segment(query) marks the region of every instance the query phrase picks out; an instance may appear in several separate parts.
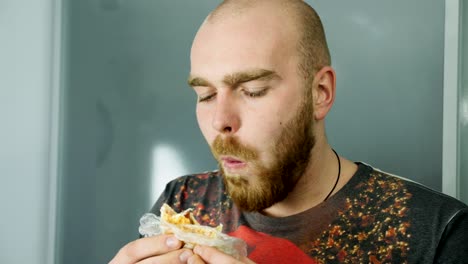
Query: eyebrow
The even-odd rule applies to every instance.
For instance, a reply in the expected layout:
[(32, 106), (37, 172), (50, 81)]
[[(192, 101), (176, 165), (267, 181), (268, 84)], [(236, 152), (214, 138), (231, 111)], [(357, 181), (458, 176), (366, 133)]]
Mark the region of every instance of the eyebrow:
[[(239, 85), (243, 83), (255, 80), (266, 81), (277, 78), (280, 78), (276, 72), (270, 70), (262, 69), (253, 69), (245, 71), (238, 72), (224, 76), (223, 83), (229, 86), (234, 87)], [(210, 82), (200, 77), (189, 76), (188, 80), (188, 84), (193, 87), (196, 86), (210, 86)]]
[(197, 77), (189, 76), (188, 81), (188, 85), (193, 87), (200, 86), (205, 86), (203, 87), (211, 86), (209, 82), (206, 80), (200, 77)]

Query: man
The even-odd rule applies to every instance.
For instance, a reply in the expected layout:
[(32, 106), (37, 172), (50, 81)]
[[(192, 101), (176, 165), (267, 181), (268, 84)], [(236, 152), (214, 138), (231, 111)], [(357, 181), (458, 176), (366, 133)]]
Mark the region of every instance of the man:
[(123, 247), (110, 263), (286, 263), (458, 263), (468, 260), (468, 207), (462, 203), (412, 182), (381, 172), (361, 163), (354, 163), (338, 155), (327, 142), (325, 131), (325, 118), (335, 100), (335, 73), (330, 64), (330, 57), (320, 19), (311, 7), (299, 0), (237, 0), (224, 2), (208, 16), (195, 37), (191, 52), (191, 68), (189, 82), (198, 96), (197, 117), (200, 128), (220, 166), (219, 171), (182, 177), (170, 183), (151, 211), (157, 214), (162, 203), (167, 203), (177, 211), (193, 207), (195, 216), (201, 224), (215, 226), (222, 223), (224, 233), (246, 240), (248, 247), (248, 257), (237, 260), (210, 247), (198, 246), (191, 250), (182, 248), (182, 243), (173, 237), (165, 235), (136, 240)]

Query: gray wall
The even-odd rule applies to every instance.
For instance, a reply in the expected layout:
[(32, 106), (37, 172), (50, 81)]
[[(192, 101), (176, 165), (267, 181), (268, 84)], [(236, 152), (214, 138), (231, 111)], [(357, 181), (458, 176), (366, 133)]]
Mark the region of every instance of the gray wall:
[(427, 1), (312, 1), (323, 18), (331, 49), (333, 64), (337, 71), (337, 100), (329, 118), (328, 127), (329, 138), (339, 153), (352, 159), (364, 161), (386, 171), (413, 179), (441, 191), (442, 144), (443, 63), (444, 33), (444, 1)]
[(42, 264), (47, 263), (49, 241), (49, 223), (54, 220), (50, 213), (49, 190), (51, 180), (50, 153), (52, 86), (52, 74), (53, 16), (53, 0), (31, 1), (26, 6), (23, 1), (9, 0), (1, 0), (0, 5), (0, 194), (0, 263), (35, 263)]
[[(128, 1), (109, 0), (93, 1), (89, 0), (68, 1), (66, 7), (66, 70), (64, 74), (66, 94), (65, 99), (64, 165), (60, 200), (59, 263), (105, 263), (127, 242), (137, 237), (138, 219), (152, 204), (167, 180), (185, 173), (215, 169), (215, 164), (197, 126), (194, 113), (195, 96), (185, 83), (189, 68), (189, 50), (193, 36), (205, 16), (215, 5), (217, 1), (203, 0), (196, 1), (152, 0)], [(337, 152), (353, 160), (362, 160), (384, 170), (414, 179), (440, 191), (441, 185), (442, 102), (444, 3), (438, 0), (386, 1), (357, 0), (350, 2), (334, 0), (330, 1), (311, 1), (323, 18), (338, 78), (337, 99), (327, 124), (329, 139)]]

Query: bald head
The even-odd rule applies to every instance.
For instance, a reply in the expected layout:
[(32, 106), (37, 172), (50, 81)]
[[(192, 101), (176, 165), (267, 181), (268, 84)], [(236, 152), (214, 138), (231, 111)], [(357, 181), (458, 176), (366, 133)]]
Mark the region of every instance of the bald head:
[(205, 23), (221, 23), (228, 19), (235, 19), (244, 15), (255, 15), (256, 12), (267, 12), (281, 20), (285, 27), (289, 27), (294, 31), (296, 38), (292, 40), (295, 41), (299, 59), (298, 69), (305, 79), (309, 79), (319, 70), (323, 67), (331, 65), (331, 60), (322, 23), (318, 15), (315, 10), (302, 0), (224, 0), (207, 18)]

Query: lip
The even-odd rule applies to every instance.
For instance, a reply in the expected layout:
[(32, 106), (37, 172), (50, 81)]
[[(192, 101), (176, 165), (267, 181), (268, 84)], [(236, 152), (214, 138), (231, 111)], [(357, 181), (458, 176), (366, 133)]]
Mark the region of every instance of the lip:
[(224, 167), (230, 170), (236, 170), (244, 168), (247, 164), (247, 163), (241, 160), (234, 157), (228, 156), (222, 156), (221, 159), (223, 167)]

